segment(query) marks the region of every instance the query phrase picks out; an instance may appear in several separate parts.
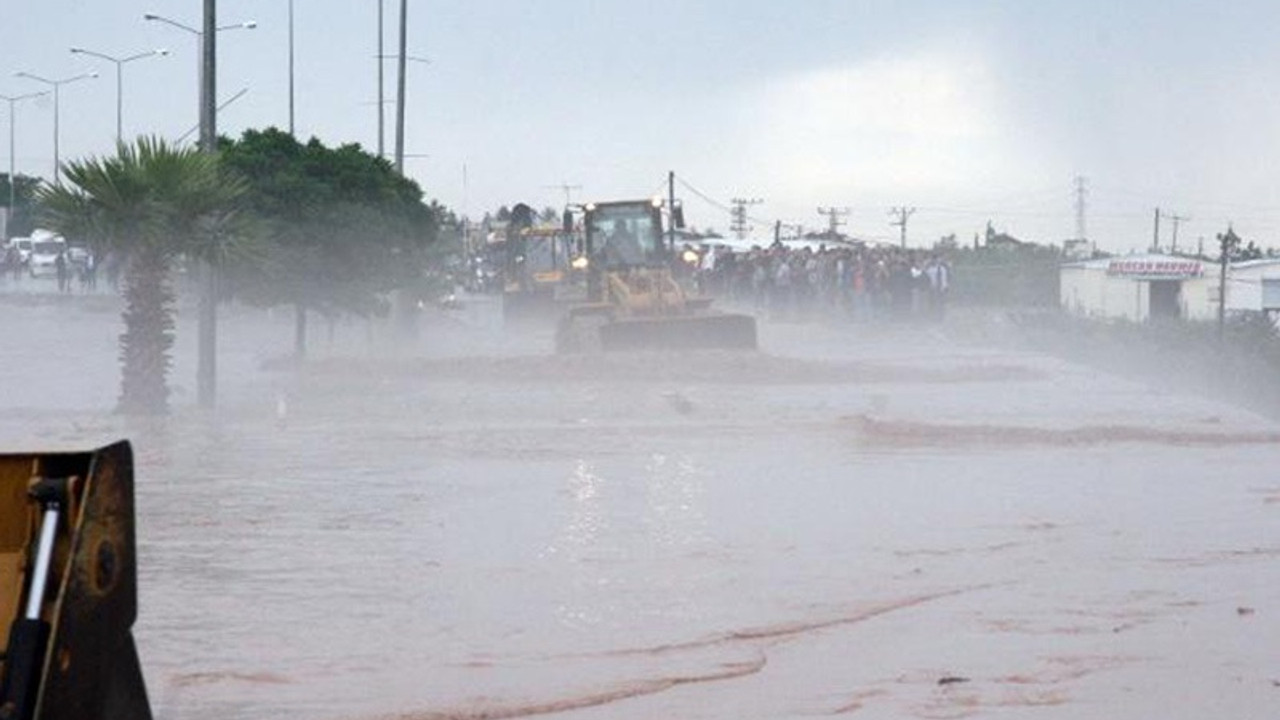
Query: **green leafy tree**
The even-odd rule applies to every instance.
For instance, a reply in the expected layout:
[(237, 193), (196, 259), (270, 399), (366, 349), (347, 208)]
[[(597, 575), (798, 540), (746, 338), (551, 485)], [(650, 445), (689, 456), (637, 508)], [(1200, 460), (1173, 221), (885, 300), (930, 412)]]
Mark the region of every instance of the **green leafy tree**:
[[(34, 218), (35, 199), (40, 180), (34, 177), (19, 174), (14, 177), (13, 194), (14, 206), (9, 209), (8, 235), (13, 236), (28, 236), (35, 227)], [(0, 173), (0, 206), (8, 207), (10, 199), (10, 189), (11, 181), (8, 173)]]
[(390, 163), (351, 144), (330, 148), (314, 138), (304, 144), (286, 132), (272, 128), (246, 131), (239, 140), (222, 140), (221, 151), (224, 163), (249, 180), (249, 206), (270, 239), (262, 262), (237, 269), (234, 290), (245, 300), (262, 306), (294, 305), (296, 315), (295, 352), (300, 358), (305, 352), (308, 310), (316, 310), (327, 316), (348, 313), (366, 316), (387, 310), (383, 295), (391, 289), (409, 286), (421, 277), (424, 252), (435, 237), (443, 207), (424, 204), (419, 186), (396, 172)]
[(124, 261), (124, 332), (121, 336), (122, 382), (118, 411), (131, 414), (161, 414), (168, 410), (167, 376), (174, 333), (174, 294), (169, 279), (174, 261), (182, 255), (218, 262), (235, 255), (245, 233), (239, 223), (238, 207), (248, 187), (242, 180), (223, 171), (216, 156), (185, 148), (172, 146), (157, 138), (142, 138), (133, 144), (119, 144), (116, 155), (65, 163), (63, 186), (43, 186), (37, 194), (42, 222), (71, 239), (80, 239), (117, 254)]
[(1061, 250), (1054, 246), (1045, 246), (1027, 242), (1019, 242), (1002, 245), (986, 245), (970, 248), (958, 248), (946, 254), (952, 266), (951, 297), (955, 303), (965, 305), (985, 305), (1015, 308), (1036, 307), (1055, 307), (1059, 301), (1059, 272), (1063, 257)]

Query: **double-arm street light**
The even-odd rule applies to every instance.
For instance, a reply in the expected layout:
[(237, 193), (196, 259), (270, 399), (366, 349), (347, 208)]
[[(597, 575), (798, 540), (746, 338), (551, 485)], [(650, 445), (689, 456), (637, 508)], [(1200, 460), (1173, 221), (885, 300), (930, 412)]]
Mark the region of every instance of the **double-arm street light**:
[(48, 90), (15, 96), (0, 95), (0, 100), (7, 102), (9, 109), (9, 171), (8, 175), (9, 191), (8, 205), (9, 217), (11, 221), (14, 210), (16, 198), (15, 151), (15, 105), (20, 101), (48, 95)]
[(81, 54), (113, 62), (116, 66), (117, 86), (117, 127), (116, 136), (117, 144), (122, 142), (122, 88), (123, 64), (151, 57), (169, 55), (168, 49), (157, 49), (123, 57), (117, 57), (85, 48), (73, 47), (69, 51), (74, 54)]
[[(157, 14), (149, 13), (143, 15), (144, 20), (159, 22), (194, 35), (198, 41), (197, 64), (198, 70), (199, 104), (199, 112), (198, 117), (202, 118), (201, 127), (205, 124), (203, 120), (207, 108), (213, 104), (211, 98), (206, 98), (207, 90), (207, 85), (205, 81), (204, 31), (194, 27)], [(253, 29), (257, 27), (257, 22), (251, 20), (239, 23), (217, 26), (213, 29), (219, 32), (229, 30), (246, 29)], [(208, 139), (202, 137), (202, 144)]]
[(59, 105), (60, 87), (80, 80), (99, 77), (97, 72), (91, 72), (56, 80), (46, 78), (19, 70), (15, 75), (48, 85), (53, 88), (54, 104), (54, 128), (53, 132), (54, 154), (54, 185), (60, 184), (59, 127)]
[[(202, 31), (196, 28), (162, 16), (150, 13), (143, 15), (144, 20), (160, 22), (188, 32), (198, 36), (204, 35)], [(257, 27), (257, 22), (252, 20), (244, 22), (218, 26), (215, 30), (220, 31), (240, 29), (253, 29)]]

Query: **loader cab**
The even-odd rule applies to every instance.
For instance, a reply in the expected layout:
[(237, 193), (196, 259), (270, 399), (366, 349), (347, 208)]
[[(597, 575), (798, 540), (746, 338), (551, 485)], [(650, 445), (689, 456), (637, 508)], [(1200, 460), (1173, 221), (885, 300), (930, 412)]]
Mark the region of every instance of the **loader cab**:
[(663, 241), (660, 200), (650, 201), (646, 200), (591, 204), (586, 206), (584, 219), (586, 255), (593, 268), (604, 270), (664, 266), (667, 260), (667, 249)]

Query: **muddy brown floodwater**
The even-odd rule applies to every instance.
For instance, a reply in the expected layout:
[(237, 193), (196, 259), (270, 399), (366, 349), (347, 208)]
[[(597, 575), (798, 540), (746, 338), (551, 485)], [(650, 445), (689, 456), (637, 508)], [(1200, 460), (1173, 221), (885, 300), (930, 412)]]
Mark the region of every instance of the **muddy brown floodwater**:
[(361, 321), (313, 327), (313, 362), (302, 370), (266, 369), (291, 348), (291, 317), (232, 307), (222, 313), (221, 406), (213, 416), (193, 410), (193, 317), (180, 317), (172, 418), (136, 423), (114, 416), (118, 315), (112, 298), (50, 302), (4, 300), (0, 436), (7, 450), (82, 448), (128, 436), (137, 453), (141, 608), (137, 640), (156, 716), (168, 720), (279, 718), (419, 720), (540, 717), (655, 718), (1267, 717), (1279, 703), (1280, 427), (1184, 387), (1120, 379), (1044, 356), (962, 344), (941, 327), (876, 328), (763, 323), (761, 353), (555, 358), (545, 329), (504, 333), (491, 299), (472, 299), (457, 313), (424, 315), (414, 339)]

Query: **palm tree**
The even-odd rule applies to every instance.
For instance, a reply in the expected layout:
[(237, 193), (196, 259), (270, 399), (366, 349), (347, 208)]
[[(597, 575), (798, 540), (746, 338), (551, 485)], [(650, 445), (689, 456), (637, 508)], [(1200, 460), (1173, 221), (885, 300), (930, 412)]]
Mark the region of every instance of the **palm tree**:
[(124, 261), (124, 333), (120, 336), (122, 380), (118, 411), (133, 414), (158, 414), (168, 411), (167, 380), (174, 329), (174, 295), (169, 278), (175, 258), (183, 254), (218, 264), (237, 246), (237, 205), (247, 190), (244, 182), (222, 171), (216, 155), (203, 153), (193, 148), (172, 146), (157, 138), (141, 138), (133, 144), (119, 143), (116, 155), (66, 163), (62, 169), (67, 185), (43, 187), (38, 194), (45, 223), (69, 237), (86, 239), (96, 247), (114, 252)]

